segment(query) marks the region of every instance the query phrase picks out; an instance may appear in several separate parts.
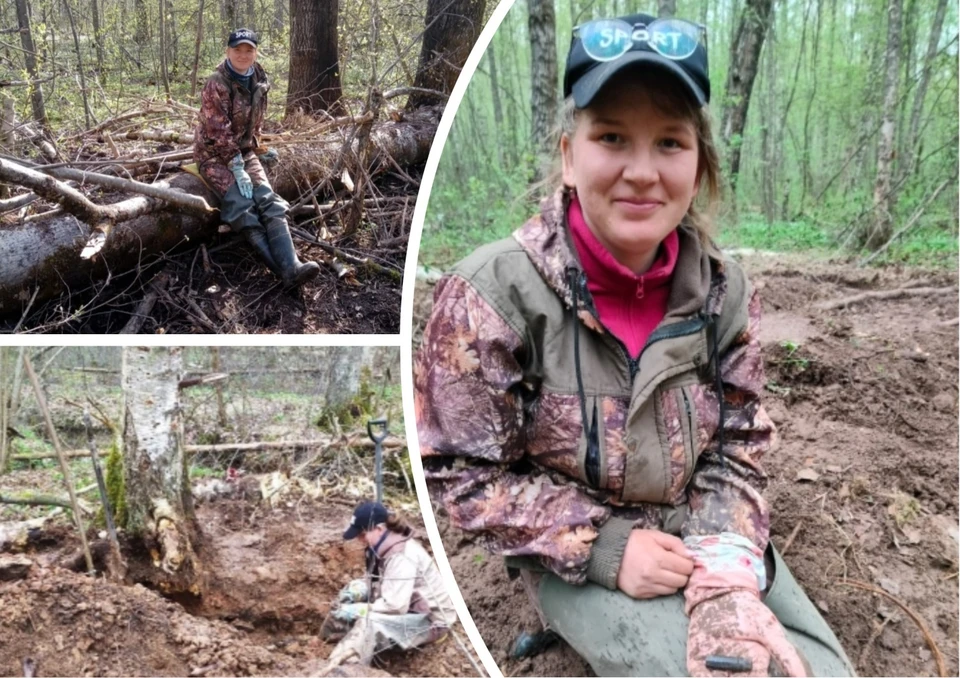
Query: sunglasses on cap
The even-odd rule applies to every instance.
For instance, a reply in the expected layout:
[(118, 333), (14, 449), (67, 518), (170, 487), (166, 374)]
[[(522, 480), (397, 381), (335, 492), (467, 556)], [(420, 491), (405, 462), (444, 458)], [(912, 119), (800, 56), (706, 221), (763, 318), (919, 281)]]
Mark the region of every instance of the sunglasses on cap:
[(621, 19), (600, 19), (588, 22), (574, 28), (573, 37), (580, 40), (587, 55), (597, 61), (602, 62), (614, 60), (624, 55), (634, 47), (634, 43), (644, 43), (653, 51), (668, 59), (676, 61), (687, 59), (695, 53), (703, 35), (705, 48), (706, 26), (680, 19), (665, 18), (655, 20), (646, 25), (641, 23), (633, 25)]
[(581, 109), (589, 106), (596, 96), (617, 74), (626, 69), (642, 68), (650, 72), (658, 72), (658, 76), (672, 76), (682, 89), (689, 94), (698, 106), (706, 105), (710, 98), (710, 87), (705, 27), (682, 19), (672, 18), (657, 18), (648, 14), (639, 13), (625, 16), (592, 20), (574, 28), (566, 63), (563, 84), (563, 97), (573, 96), (576, 106)]

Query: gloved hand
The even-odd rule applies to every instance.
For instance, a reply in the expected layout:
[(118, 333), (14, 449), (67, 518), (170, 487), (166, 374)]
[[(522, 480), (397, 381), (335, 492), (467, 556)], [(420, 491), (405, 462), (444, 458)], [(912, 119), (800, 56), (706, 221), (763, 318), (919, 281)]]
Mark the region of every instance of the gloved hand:
[(279, 162), (279, 153), (275, 148), (269, 147), (265, 153), (258, 155), (258, 158), (265, 167), (271, 167), (275, 165)]
[(355, 579), (350, 582), (339, 592), (338, 597), (339, 602), (344, 603), (354, 603), (367, 601), (368, 597), (368, 589), (366, 581), (361, 579)]
[(703, 600), (690, 610), (687, 646), (687, 668), (690, 676), (706, 676), (719, 675), (706, 668), (706, 658), (711, 655), (750, 659), (753, 668), (748, 672), (722, 675), (765, 676), (771, 675), (792, 676), (808, 676), (808, 670), (797, 651), (787, 639), (784, 630), (771, 610), (760, 601), (756, 593), (739, 588)]
[(348, 603), (342, 605), (332, 613), (333, 617), (342, 621), (351, 622), (367, 616), (369, 605), (366, 603)]
[(249, 175), (245, 170), (245, 163), (241, 154), (238, 153), (236, 157), (232, 160), (228, 166), (234, 175), (240, 192), (244, 198), (251, 199), (253, 194), (253, 186), (252, 181)]

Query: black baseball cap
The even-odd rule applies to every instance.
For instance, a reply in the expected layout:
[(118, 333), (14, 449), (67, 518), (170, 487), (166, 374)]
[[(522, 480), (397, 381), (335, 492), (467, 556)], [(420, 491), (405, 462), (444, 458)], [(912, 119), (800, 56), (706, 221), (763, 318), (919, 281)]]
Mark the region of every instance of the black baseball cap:
[[(704, 42), (698, 41), (691, 54), (681, 59), (664, 56), (649, 46), (647, 40), (631, 39), (629, 47), (618, 57), (607, 61), (598, 60), (588, 54), (579, 33), (572, 38), (564, 75), (564, 98), (572, 94), (577, 108), (586, 108), (607, 82), (624, 68), (640, 65), (652, 67), (672, 76), (701, 107), (710, 101), (710, 88), (707, 51)], [(617, 18), (635, 28), (653, 25), (657, 18), (647, 14), (634, 14)], [(660, 22), (672, 20), (664, 19)]]
[(349, 526), (343, 534), (343, 539), (348, 540), (354, 539), (362, 532), (387, 521), (389, 514), (388, 510), (381, 504), (376, 502), (365, 502), (356, 507)]
[(244, 43), (257, 47), (259, 43), (258, 35), (251, 29), (241, 28), (232, 32), (228, 39), (228, 46), (232, 48)]

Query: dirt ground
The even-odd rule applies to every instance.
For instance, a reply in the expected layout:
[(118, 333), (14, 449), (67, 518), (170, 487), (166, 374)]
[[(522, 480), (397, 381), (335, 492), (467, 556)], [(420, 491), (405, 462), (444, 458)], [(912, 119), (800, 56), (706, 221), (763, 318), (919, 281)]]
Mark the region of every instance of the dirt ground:
[[(34, 562), (27, 578), (0, 583), (0, 675), (22, 675), (22, 661), (29, 656), (37, 662), (39, 675), (111, 676), (132, 675), (316, 675), (334, 647), (320, 638), (320, 629), (338, 590), (349, 580), (363, 574), (363, 551), (358, 541), (344, 543), (341, 532), (349, 520), (355, 499), (329, 498), (319, 504), (305, 497), (286, 499), (273, 508), (242, 498), (218, 498), (196, 508), (203, 535), (200, 550), (206, 566), (202, 598), (183, 593), (171, 599), (140, 585), (116, 584), (70, 571), (80, 563), (76, 533), (66, 524), (43, 531), (44, 539), (31, 542), (22, 553)], [(471, 665), (452, 637), (412, 652), (386, 651), (375, 659), (374, 667), (396, 676), (439, 675), (475, 675)], [(34, 482), (36, 471), (25, 471), (23, 481)], [(3, 480), (16, 483), (16, 471)], [(93, 529), (88, 537), (98, 539)]]
[[(772, 510), (772, 536), (794, 574), (831, 625), (861, 675), (938, 675), (935, 658), (919, 627), (893, 599), (919, 615), (944, 659), (945, 675), (958, 675), (958, 381), (957, 276), (953, 273), (897, 269), (869, 270), (796, 258), (752, 255), (744, 262), (764, 301), (763, 340), (768, 382), (765, 403), (780, 432), (781, 444), (768, 456), (765, 466), (770, 478), (767, 494)], [(590, 675), (590, 668), (563, 641), (536, 658), (517, 661), (507, 655), (520, 629), (538, 630), (537, 617), (519, 581), (509, 582), (500, 558), (488, 554), (441, 518), (442, 533), (452, 567), (477, 627), (505, 675)], [(906, 287), (951, 288), (935, 294), (871, 300), (834, 310), (816, 309), (817, 302)], [(418, 337), (430, 308), (432, 288), (419, 282), (414, 330)], [(877, 588), (891, 598), (850, 586), (855, 580)]]

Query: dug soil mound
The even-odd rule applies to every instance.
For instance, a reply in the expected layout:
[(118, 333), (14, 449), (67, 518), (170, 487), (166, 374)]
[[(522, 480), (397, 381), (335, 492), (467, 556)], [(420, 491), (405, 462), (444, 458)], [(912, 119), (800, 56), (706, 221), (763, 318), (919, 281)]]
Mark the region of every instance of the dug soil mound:
[[(215, 499), (196, 508), (203, 539), (198, 550), (205, 564), (201, 596), (182, 594), (169, 598), (138, 584), (118, 584), (71, 571), (79, 541), (69, 529), (55, 526), (42, 530), (49, 537), (30, 541), (20, 554), (34, 563), (26, 577), (0, 584), (0, 675), (22, 675), (22, 662), (29, 657), (37, 664), (37, 675), (149, 675), (209, 676), (220, 675), (317, 675), (335, 645), (322, 639), (320, 630), (339, 589), (350, 579), (364, 575), (363, 550), (358, 541), (344, 543), (341, 534), (351, 515), (353, 500), (328, 499), (321, 503), (292, 496), (273, 507), (239, 498)], [(452, 638), (411, 652), (387, 651), (375, 657), (374, 668), (384, 675), (475, 675), (469, 661)]]
[[(770, 480), (766, 492), (772, 511), (772, 537), (796, 577), (835, 632), (861, 675), (958, 675), (958, 483), (957, 416), (958, 379), (957, 278), (953, 273), (906, 270), (863, 271), (845, 265), (757, 257), (744, 261), (764, 303), (762, 339), (767, 372), (766, 408), (780, 429), (781, 443), (764, 462)], [(510, 660), (509, 649), (520, 630), (537, 630), (537, 617), (520, 583), (508, 581), (503, 564), (441, 519), (443, 538), (463, 595), (482, 636), (505, 675), (585, 675), (591, 669), (563, 642), (532, 659)], [(429, 311), (430, 286), (418, 285), (416, 329)], [(872, 293), (849, 305), (823, 308), (829, 302)]]

